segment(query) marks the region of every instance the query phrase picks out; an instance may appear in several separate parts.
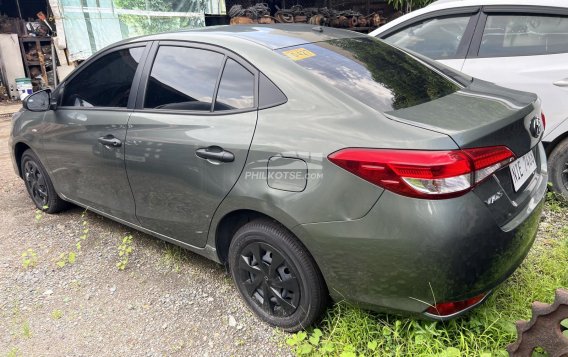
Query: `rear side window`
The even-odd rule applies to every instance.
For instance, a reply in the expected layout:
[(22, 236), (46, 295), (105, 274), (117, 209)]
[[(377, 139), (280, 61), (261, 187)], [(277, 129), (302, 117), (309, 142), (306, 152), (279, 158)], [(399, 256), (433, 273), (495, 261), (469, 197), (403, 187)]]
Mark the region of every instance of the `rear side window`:
[(91, 63), (76, 76), (66, 83), (63, 92), (62, 106), (89, 107), (111, 107), (126, 108), (134, 76), (139, 62), (143, 53), (144, 47), (138, 47), (120, 50), (107, 54)]
[(448, 17), (429, 19), (412, 25), (385, 38), (384, 42), (416, 52), (433, 59), (442, 59), (455, 58), (470, 19), (469, 14), (468, 16)]
[(147, 87), (144, 107), (155, 109), (210, 111), (215, 88), (225, 56), (216, 52), (201, 49), (169, 46), (161, 46), (154, 61)]
[(564, 16), (544, 16), (538, 15), (516, 14), (507, 15), (503, 14), (488, 15), (478, 55), (480, 57), (498, 57), (513, 56), (542, 55), (568, 52), (568, 17)]
[(369, 106), (383, 112), (414, 106), (448, 95), (460, 89), (458, 85), (410, 56), (374, 38), (362, 38), (342, 39), (313, 43), (281, 50), (280, 53), (340, 90)]
[(254, 92), (255, 76), (240, 64), (229, 58), (226, 63), (223, 72), (215, 104), (214, 111), (254, 108)]

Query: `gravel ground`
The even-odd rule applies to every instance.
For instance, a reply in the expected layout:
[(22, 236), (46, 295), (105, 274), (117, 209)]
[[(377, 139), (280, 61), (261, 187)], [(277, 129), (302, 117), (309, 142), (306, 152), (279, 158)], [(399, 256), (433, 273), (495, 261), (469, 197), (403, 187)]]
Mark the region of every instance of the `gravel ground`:
[[(14, 174), (8, 153), (7, 141), (10, 123), (6, 117), (0, 118), (0, 355), (47, 356), (159, 356), (165, 355), (194, 356), (284, 356), (292, 354), (283, 341), (283, 334), (256, 319), (241, 300), (224, 268), (206, 259), (92, 213), (87, 213), (85, 218), (89, 231), (75, 262), (60, 268), (55, 265), (61, 254), (74, 250), (84, 228), (81, 208), (75, 208), (59, 215), (45, 215), (36, 220), (35, 209), (21, 180)], [(133, 234), (133, 251), (125, 271), (119, 271), (116, 266), (119, 260), (118, 247), (126, 234)], [(22, 254), (31, 248), (38, 257), (35, 267), (24, 268)]]

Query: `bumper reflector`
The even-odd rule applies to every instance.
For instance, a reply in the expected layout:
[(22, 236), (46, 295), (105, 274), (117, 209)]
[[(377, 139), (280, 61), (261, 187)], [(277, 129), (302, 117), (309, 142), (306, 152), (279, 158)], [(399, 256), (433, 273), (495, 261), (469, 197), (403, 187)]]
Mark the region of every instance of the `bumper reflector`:
[(442, 317), (446, 316), (453, 315), (469, 308), (477, 304), (484, 299), (487, 294), (484, 293), (469, 299), (460, 301), (446, 302), (439, 303), (433, 306), (429, 307), (426, 311), (426, 313), (433, 315)]

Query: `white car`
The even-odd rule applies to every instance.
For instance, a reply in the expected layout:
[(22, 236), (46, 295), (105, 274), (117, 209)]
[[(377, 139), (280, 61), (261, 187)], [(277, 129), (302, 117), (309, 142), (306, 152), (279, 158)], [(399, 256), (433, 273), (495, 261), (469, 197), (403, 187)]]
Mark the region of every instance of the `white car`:
[(410, 50), (431, 58), (471, 76), (515, 89), (537, 93), (541, 99), (543, 110), (546, 116), (546, 127), (544, 139), (548, 157), (550, 179), (555, 190), (568, 196), (568, 0), (439, 0), (423, 8), (405, 15), (377, 29), (369, 34), (396, 46)]

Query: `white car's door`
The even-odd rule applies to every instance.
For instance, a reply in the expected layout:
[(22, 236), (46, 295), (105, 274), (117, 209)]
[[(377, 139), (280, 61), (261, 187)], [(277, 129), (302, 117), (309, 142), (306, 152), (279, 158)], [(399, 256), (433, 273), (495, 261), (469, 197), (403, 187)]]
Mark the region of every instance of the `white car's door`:
[(546, 136), (556, 127), (568, 118), (568, 16), (557, 14), (506, 12), (485, 11), (479, 21), (478, 31), (471, 45), (469, 53), (461, 70), (471, 76), (493, 82), (505, 87), (537, 93), (542, 101), (542, 106), (548, 122), (544, 141), (550, 141), (554, 139)]
[(468, 7), (455, 9), (446, 9), (420, 15), (398, 24), (382, 32), (377, 33), (377, 37), (392, 45), (410, 50), (436, 60), (456, 70), (461, 70), (477, 22), (479, 7)]

